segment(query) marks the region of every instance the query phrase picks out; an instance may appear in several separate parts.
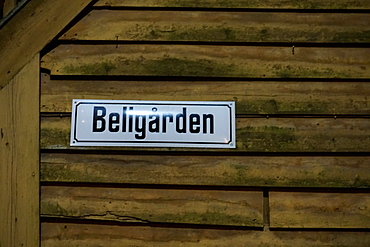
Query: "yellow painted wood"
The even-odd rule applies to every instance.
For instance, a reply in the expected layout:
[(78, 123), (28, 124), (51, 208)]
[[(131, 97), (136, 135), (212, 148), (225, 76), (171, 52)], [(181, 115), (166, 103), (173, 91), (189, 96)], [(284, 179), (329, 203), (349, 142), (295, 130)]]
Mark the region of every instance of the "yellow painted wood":
[(215, 191), (193, 190), (163, 189), (110, 188), (91, 187), (73, 187), (43, 186), (41, 189), (41, 207), (40, 212), (41, 216), (83, 219), (107, 220), (125, 222), (138, 222), (142, 223), (157, 222), (195, 224), (249, 226), (262, 227), (262, 192), (256, 191)]
[(243, 12), (165, 11), (116, 10), (94, 10), (61, 36), (61, 40), (101, 40), (120, 41), (124, 40), (145, 41), (190, 41), (253, 42), (274, 42), (347, 43), (365, 43), (370, 41), (370, 19), (369, 14), (337, 13), (299, 13)]
[(162, 148), (122, 148), (108, 147), (104, 148), (96, 147), (69, 147), (71, 118), (67, 117), (45, 117), (41, 119), (41, 148), (52, 149), (92, 149), (115, 150), (172, 150), (187, 150), (202, 151), (225, 152), (328, 152), (370, 152), (369, 124), (369, 120), (365, 118), (348, 118), (343, 119), (307, 118), (239, 118), (236, 122), (236, 131), (237, 149), (206, 149)]
[(291, 192), (270, 192), (270, 217), (271, 227), (284, 228), (366, 228), (370, 228), (370, 195), (367, 193), (325, 193)]
[(41, 158), (41, 181), (48, 182), (112, 183), (145, 184), (166, 184), (210, 186), (263, 186), (308, 187), (365, 188), (370, 188), (370, 172), (369, 167), (370, 157), (280, 157), (248, 156), (192, 155), (175, 155), (171, 154), (151, 155), (144, 155), (80, 154), (58, 153), (42, 153)]
[(181, 0), (116, 0), (101, 0), (95, 5), (98, 6), (123, 7), (192, 7), (215, 8), (256, 8), (297, 9), (370, 9), (370, 3), (366, 0), (349, 1), (347, 0), (311, 0), (297, 1), (275, 0), (266, 0), (262, 1), (256, 0), (235, 0), (231, 1), (217, 0), (201, 0), (197, 1)]
[(2, 58), (0, 61), (0, 88), (5, 86), (33, 56), (39, 52), (78, 14), (92, 1), (90, 0), (66, 0), (62, 1), (46, 0), (32, 0), (26, 5), (0, 29), (0, 57)]
[(0, 239), (0, 247), (15, 246), (38, 246), (39, 242), (39, 74), (39, 57), (37, 54), (4, 88), (0, 90), (0, 106), (1, 110), (0, 125)]
[(127, 246), (137, 246), (150, 247), (155, 246), (172, 247), (176, 246), (193, 247), (203, 246), (208, 247), (221, 246), (219, 247), (240, 246), (291, 246), (310, 247), (333, 246), (345, 246), (368, 247), (370, 240), (370, 232), (364, 232), (306, 231), (273, 231), (267, 232), (246, 230), (202, 229), (178, 228), (153, 227), (143, 226), (124, 226), (104, 225), (82, 224), (60, 223), (41, 223), (41, 229), (42, 247), (68, 246), (73, 247), (85, 247), (93, 245), (100, 246), (116, 247)]
[(303, 47), (297, 48), (287, 47), (222, 46), (177, 45), (60, 45), (42, 58), (42, 67), (51, 70), (51, 75), (101, 75), (168, 76), (218, 77), (275, 78), (370, 78), (370, 65), (369, 48), (327, 48)]
[(72, 107), (71, 103), (73, 99), (137, 100), (165, 100), (174, 101), (183, 100), (202, 101), (206, 100), (213, 101), (236, 101), (236, 114), (346, 114), (350, 115), (363, 114), (370, 114), (370, 106), (368, 97), (370, 93), (370, 82), (351, 82), (339, 81), (335, 82), (291, 81), (167, 81), (132, 81), (62, 80), (51, 80), (49, 75), (43, 73), (41, 85), (41, 112), (71, 112)]

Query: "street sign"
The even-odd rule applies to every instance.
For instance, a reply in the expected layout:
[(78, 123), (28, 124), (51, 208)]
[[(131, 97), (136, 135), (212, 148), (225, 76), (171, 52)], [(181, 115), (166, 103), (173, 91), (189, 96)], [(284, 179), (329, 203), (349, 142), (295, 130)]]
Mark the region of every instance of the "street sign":
[(236, 148), (235, 133), (235, 102), (230, 102), (218, 101), (214, 102), (200, 101), (131, 101), (109, 100), (89, 100), (75, 99), (72, 104), (71, 137), (70, 146), (130, 146), (153, 147), (186, 147), (209, 148)]

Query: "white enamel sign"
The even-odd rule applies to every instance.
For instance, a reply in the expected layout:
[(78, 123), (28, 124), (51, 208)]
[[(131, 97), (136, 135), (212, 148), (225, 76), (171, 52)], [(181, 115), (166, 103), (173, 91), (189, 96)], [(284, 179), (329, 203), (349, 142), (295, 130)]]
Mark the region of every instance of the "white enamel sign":
[(197, 102), (187, 101), (130, 101), (108, 100), (81, 100), (75, 99), (72, 103), (71, 140), (70, 146), (131, 146), (154, 147), (187, 147), (210, 148), (236, 148), (235, 133), (235, 102), (211, 102), (201, 101)]

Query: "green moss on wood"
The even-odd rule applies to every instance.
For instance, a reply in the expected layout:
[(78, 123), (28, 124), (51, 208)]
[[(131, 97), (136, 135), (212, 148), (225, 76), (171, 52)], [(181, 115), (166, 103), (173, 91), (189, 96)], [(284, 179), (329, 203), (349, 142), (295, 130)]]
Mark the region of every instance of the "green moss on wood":
[(270, 186), (293, 187), (316, 187), (359, 188), (370, 188), (370, 179), (363, 179), (359, 176), (351, 178), (349, 177), (344, 178), (338, 174), (333, 174), (333, 171), (327, 168), (318, 173), (312, 170), (296, 170), (291, 167), (291, 172), (287, 174), (287, 168), (280, 168), (284, 171), (279, 172), (275, 171), (270, 173), (263, 173), (256, 175), (254, 173), (256, 169), (254, 169), (241, 165), (234, 165), (230, 164), (230, 169), (234, 171), (227, 174), (222, 178), (223, 180), (222, 184), (226, 185), (243, 186)]
[(185, 26), (173, 24), (171, 30), (173, 31), (163, 31), (165, 27), (157, 25), (142, 26), (139, 33), (136, 29), (130, 29), (124, 32), (122, 37), (137, 40), (157, 40), (180, 41), (214, 41), (237, 42), (339, 42), (370, 42), (370, 31), (363, 31), (359, 32), (355, 31), (333, 31), (324, 27), (313, 30), (312, 28), (302, 29), (298, 29), (274, 27), (243, 27), (227, 25), (227, 24), (216, 26), (209, 24), (194, 26)]
[[(147, 220), (151, 222), (184, 223), (199, 224), (222, 225), (254, 226), (261, 227), (263, 226), (262, 218), (261, 214), (251, 212), (252, 215), (247, 216), (247, 215), (228, 214), (223, 212), (213, 211), (212, 210), (203, 213), (195, 212), (190, 212), (179, 214), (168, 214), (160, 215), (156, 216), (154, 213), (150, 215), (140, 215), (139, 217)], [(246, 208), (246, 212), (250, 209)]]
[(68, 74), (73, 74), (92, 75), (109, 75), (111, 71), (115, 69), (116, 67), (113, 63), (109, 62), (97, 62), (99, 63), (91, 64), (75, 65), (71, 64), (64, 67), (63, 71)]
[[(146, 222), (167, 223), (176, 223), (199, 224), (222, 225), (230, 225), (247, 226), (262, 227), (263, 225), (261, 213), (253, 212), (249, 213), (252, 215), (235, 215), (214, 211), (209, 211), (202, 213), (194, 212), (190, 212), (175, 214), (157, 214), (154, 212), (147, 214), (143, 213), (137, 214), (130, 212), (130, 216), (126, 215), (122, 215), (122, 217), (139, 219)], [(98, 220), (112, 220), (111, 218), (107, 218), (103, 213), (100, 217), (98, 214), (82, 215), (74, 211), (70, 211), (60, 206), (58, 203), (48, 201), (44, 202), (41, 202), (41, 216), (67, 217), (77, 218), (81, 219), (93, 216)], [(109, 211), (110, 214), (114, 214), (115, 218), (120, 218), (120, 212)]]
[(270, 100), (249, 100), (237, 101), (236, 108), (237, 112), (243, 114), (247, 113), (250, 114), (293, 114), (291, 113), (298, 114), (315, 114), (326, 113), (324, 114), (333, 113), (330, 110), (338, 106), (333, 103), (329, 102), (312, 101), (308, 102), (289, 102), (279, 101), (272, 99)]
[(342, 70), (338, 70), (338, 71), (332, 68), (323, 66), (319, 68), (318, 66), (317, 68), (310, 66), (304, 67), (300, 66), (296, 66), (292, 64), (286, 65), (280, 64), (276, 64), (272, 66), (271, 71), (275, 76), (273, 77), (282, 78), (348, 78), (352, 77), (350, 72), (346, 72)]
[(117, 58), (116, 65), (109, 66), (109, 70), (101, 69), (101, 63), (77, 65), (67, 65), (63, 70), (66, 74), (81, 75), (105, 75), (109, 74), (126, 75), (149, 75), (172, 76), (232, 76), (237, 75), (248, 76), (247, 70), (242, 72), (233, 64), (224, 64), (213, 60), (203, 59), (197, 59), (195, 60), (171, 57), (166, 55), (159, 59), (143, 60), (129, 60), (122, 57)]
[(355, 32), (350, 31), (352, 32), (340, 32), (336, 33), (332, 40), (334, 42), (339, 42), (337, 43), (344, 42), (369, 42), (370, 40), (370, 31)]
[(41, 128), (40, 137), (40, 148), (64, 148), (69, 147), (70, 139), (70, 130), (61, 129), (45, 128)]
[(304, 67), (300, 65), (295, 65), (293, 61), (290, 63), (273, 63), (265, 61), (260, 61), (261, 65), (257, 66), (257, 61), (253, 63), (249, 61), (242, 62), (237, 59), (230, 57), (226, 57), (222, 59), (216, 58), (197, 58), (177, 57), (165, 54), (161, 57), (155, 58), (127, 58), (123, 56), (117, 56), (114, 61), (103, 63), (107, 65), (100, 63), (90, 63), (75, 65), (66, 65), (62, 70), (62, 74), (79, 75), (137, 75), (160, 76), (183, 76), (206, 77), (250, 77), (263, 78), (267, 77), (278, 78), (346, 78), (353, 77), (354, 72), (360, 78), (366, 75), (366, 68), (357, 70), (352, 67), (348, 70), (327, 66), (318, 67), (311, 65)]
[[(305, 168), (282, 167), (278, 169), (275, 167), (268, 172), (254, 166), (249, 166), (237, 164), (231, 162), (207, 171), (203, 170), (203, 180), (195, 183), (201, 185), (252, 186), (312, 187), (330, 187), (353, 188), (370, 188), (370, 180), (359, 175), (353, 176), (341, 176), (340, 172), (335, 172), (331, 167), (321, 168), (320, 173), (316, 169)], [(86, 182), (115, 183), (150, 183), (167, 184), (172, 183), (176, 177), (176, 184), (194, 184), (194, 179), (199, 176), (198, 173), (202, 171), (198, 169), (191, 173), (181, 174), (181, 168), (179, 174), (173, 175), (171, 170), (155, 168), (152, 169), (144, 168), (150, 175), (142, 178), (139, 173), (132, 172), (132, 168), (128, 169), (118, 168), (112, 169), (111, 166), (104, 166), (85, 164), (62, 164), (43, 162), (41, 164), (41, 181), (64, 182)], [(213, 174), (212, 178), (206, 182), (204, 180), (209, 174)]]
[(257, 127), (247, 126), (246, 128), (238, 129), (237, 132), (237, 144), (239, 148), (244, 149), (250, 151), (264, 151), (268, 152), (279, 151), (286, 151), (296, 149), (297, 141), (294, 128), (282, 128), (273, 126)]
[[(104, 174), (104, 170), (100, 171), (94, 169), (90, 169), (89, 166), (85, 166), (61, 164), (50, 163), (46, 162), (42, 162), (40, 166), (40, 181), (51, 181), (58, 182), (56, 181), (71, 182), (97, 182), (95, 183), (104, 182), (109, 182), (111, 179)], [(125, 181), (120, 181), (123, 182)]]
[(41, 215), (58, 216), (63, 216), (67, 217), (70, 216), (74, 216), (75, 212), (71, 212), (64, 208), (60, 206), (57, 202), (47, 201), (41, 201), (40, 205), (40, 209)]
[[(237, 70), (237, 66), (230, 64), (223, 64), (216, 61), (205, 59), (189, 60), (170, 57), (165, 57), (159, 60), (152, 60), (144, 64), (145, 70), (152, 74), (156, 73), (159, 75), (164, 75), (193, 76), (216, 76), (220, 75), (229, 76), (233, 76)], [(247, 71), (243, 74), (247, 75)]]

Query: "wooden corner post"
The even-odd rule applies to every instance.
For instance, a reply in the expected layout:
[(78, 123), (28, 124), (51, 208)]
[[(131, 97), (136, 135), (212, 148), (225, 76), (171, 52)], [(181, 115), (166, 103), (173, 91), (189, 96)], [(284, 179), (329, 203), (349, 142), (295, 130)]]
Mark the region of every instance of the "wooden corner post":
[(0, 90), (0, 107), (1, 111), (0, 122), (0, 235), (0, 247), (21, 246), (39, 246), (39, 83), (39, 60), (39, 54), (36, 54), (4, 88)]

